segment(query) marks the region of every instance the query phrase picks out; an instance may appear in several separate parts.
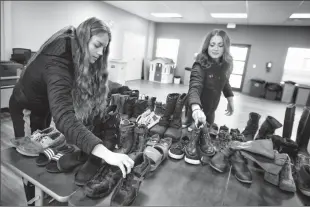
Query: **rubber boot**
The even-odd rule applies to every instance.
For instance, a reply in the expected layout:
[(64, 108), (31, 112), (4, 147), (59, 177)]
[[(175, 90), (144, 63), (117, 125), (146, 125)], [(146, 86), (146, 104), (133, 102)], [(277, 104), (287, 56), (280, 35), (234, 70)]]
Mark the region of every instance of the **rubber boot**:
[(270, 135), (274, 134), (275, 130), (283, 126), (282, 125), (278, 120), (277, 120), (273, 117), (272, 116), (268, 116), (264, 122), (262, 124), (256, 137), (255, 136), (255, 140), (260, 139), (266, 139), (268, 135)]
[[(306, 150), (306, 149), (308, 145), (310, 134), (309, 135), (310, 121), (310, 107), (304, 107), (303, 112), (301, 116), (297, 130), (296, 141), (297, 144), (299, 149), (302, 150)], [(308, 134), (307, 132), (308, 130)]]
[(294, 118), (295, 114), (296, 106), (295, 104), (291, 104), (286, 107), (285, 117), (283, 126), (283, 130), (282, 137), (290, 139), (291, 138), (294, 121)]
[(244, 130), (241, 134), (243, 134), (245, 138), (245, 141), (249, 141), (254, 139), (256, 133), (259, 127), (259, 121), (261, 117), (258, 113), (252, 112), (250, 113), (249, 114), (249, 119), (247, 123), (247, 125)]
[(153, 127), (150, 130), (150, 135), (157, 134), (161, 137), (165, 136), (164, 135), (164, 134), (169, 126), (170, 120), (171, 122), (171, 117), (175, 109), (176, 103), (180, 95), (181, 94), (175, 93), (170, 93), (172, 94), (168, 94), (166, 101), (166, 105), (165, 109), (164, 114), (161, 118), (158, 124), (157, 124)]

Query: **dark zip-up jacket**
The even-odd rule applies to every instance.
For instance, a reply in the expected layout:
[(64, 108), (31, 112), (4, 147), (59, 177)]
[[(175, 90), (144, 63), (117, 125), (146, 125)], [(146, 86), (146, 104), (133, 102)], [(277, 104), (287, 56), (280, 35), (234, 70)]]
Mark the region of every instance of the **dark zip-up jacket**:
[(222, 91), (226, 98), (234, 96), (231, 87), (229, 83), (229, 79), (230, 75), (228, 71), (229, 67), (227, 63), (218, 64), (214, 63), (208, 68), (199, 62), (197, 60), (193, 65), (190, 78), (190, 82), (188, 96), (188, 105), (191, 107), (192, 104), (198, 104), (203, 110), (205, 114), (212, 113), (217, 109), (220, 99)]
[(13, 95), (20, 105), (28, 109), (33, 113), (39, 114), (43, 114), (50, 111), (57, 128), (60, 132), (64, 134), (68, 142), (74, 144), (89, 155), (97, 144), (102, 144), (102, 140), (97, 137), (80, 121), (76, 118), (71, 94), (74, 78), (74, 70), (71, 47), (72, 37), (67, 36), (57, 40), (45, 49), (27, 68), (25, 72), (16, 85), (13, 92)]

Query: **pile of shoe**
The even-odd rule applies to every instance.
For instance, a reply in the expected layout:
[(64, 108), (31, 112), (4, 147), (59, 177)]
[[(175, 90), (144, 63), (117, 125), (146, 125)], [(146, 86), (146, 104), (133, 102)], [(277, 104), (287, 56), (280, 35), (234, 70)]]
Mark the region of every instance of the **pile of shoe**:
[(295, 164), (293, 168), (293, 175), (295, 182), (296, 180), (297, 187), (300, 191), (300, 192), (306, 196), (310, 197), (310, 157), (300, 153), (299, 155), (298, 153), (296, 160), (295, 159)]
[(167, 96), (166, 100), (165, 109), (162, 116), (159, 121), (155, 126), (150, 129), (150, 135), (158, 134), (159, 136), (163, 138), (168, 137), (172, 138), (173, 142), (175, 142), (179, 141), (182, 135), (182, 123), (181, 119), (182, 115), (182, 110), (184, 105), (187, 98), (187, 94), (172, 93)]

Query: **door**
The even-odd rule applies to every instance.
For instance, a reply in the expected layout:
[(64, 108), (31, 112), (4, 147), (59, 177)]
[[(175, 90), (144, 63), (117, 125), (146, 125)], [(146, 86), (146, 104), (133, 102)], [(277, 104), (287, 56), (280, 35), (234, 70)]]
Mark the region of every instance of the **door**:
[(144, 36), (130, 32), (125, 32), (124, 36), (123, 53), (123, 58), (126, 63), (125, 81), (134, 80), (140, 80), (142, 76), (143, 62), (145, 47), (146, 42), (145, 41), (145, 36)]
[(233, 44), (230, 49), (231, 54), (233, 58), (233, 70), (229, 80), (230, 82), (231, 87), (235, 90), (240, 91), (242, 90), (245, 74), (247, 65), (250, 48), (250, 45), (239, 45)]
[(154, 80), (158, 82), (161, 82), (162, 70), (162, 66), (164, 66), (160, 63), (158, 63), (156, 64), (155, 75)]

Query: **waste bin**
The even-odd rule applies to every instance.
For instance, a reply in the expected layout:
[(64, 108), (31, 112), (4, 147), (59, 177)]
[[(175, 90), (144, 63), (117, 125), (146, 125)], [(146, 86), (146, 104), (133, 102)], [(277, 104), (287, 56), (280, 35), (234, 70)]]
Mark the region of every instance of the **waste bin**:
[(174, 84), (180, 84), (181, 77), (179, 76), (174, 76)]
[(298, 90), (296, 100), (296, 105), (306, 106), (307, 105), (307, 101), (310, 93), (310, 86), (306, 85), (299, 85), (297, 86)]
[(282, 94), (281, 102), (288, 103), (292, 103), (296, 102), (294, 100), (294, 95), (296, 88), (296, 83), (292, 81), (284, 81), (283, 93)]
[(267, 83), (263, 80), (259, 79), (251, 79), (250, 96), (259, 97), (263, 97), (264, 93), (265, 83)]
[(184, 79), (184, 83), (182, 84), (186, 85), (189, 85), (190, 80), (191, 68), (187, 67), (185, 69)]
[(265, 89), (265, 98), (269, 100), (277, 100), (281, 93), (282, 92), (282, 88), (280, 84), (276, 83), (268, 82), (267, 84), (266, 82)]

